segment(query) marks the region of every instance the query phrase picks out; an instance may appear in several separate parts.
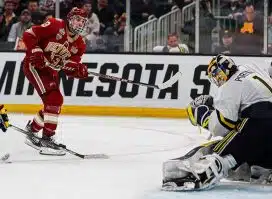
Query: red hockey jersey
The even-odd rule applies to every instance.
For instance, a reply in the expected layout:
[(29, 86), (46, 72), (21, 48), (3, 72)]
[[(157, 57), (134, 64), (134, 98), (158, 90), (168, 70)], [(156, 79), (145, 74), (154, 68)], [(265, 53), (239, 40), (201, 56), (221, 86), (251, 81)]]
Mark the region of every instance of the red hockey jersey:
[(27, 58), (33, 48), (39, 47), (43, 50), (46, 63), (46, 65), (57, 71), (61, 70), (62, 67), (68, 62), (80, 62), (81, 58), (87, 48), (83, 39), (80, 35), (77, 35), (73, 38), (68, 35), (66, 27), (64, 20), (54, 18), (50, 18), (48, 21), (41, 25), (36, 26), (32, 26), (32, 28), (28, 29), (23, 35), (23, 40), (27, 48), (26, 56), (25, 60), (27, 61)]

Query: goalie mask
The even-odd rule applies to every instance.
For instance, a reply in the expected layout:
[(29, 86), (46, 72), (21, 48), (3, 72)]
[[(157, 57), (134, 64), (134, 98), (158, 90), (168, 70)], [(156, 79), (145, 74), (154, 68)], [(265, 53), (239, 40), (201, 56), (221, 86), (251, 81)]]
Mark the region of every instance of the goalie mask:
[(238, 69), (233, 60), (227, 56), (220, 54), (215, 57), (213, 57), (208, 66), (207, 72), (210, 81), (215, 84), (219, 87), (225, 83)]
[(76, 7), (75, 7), (68, 13), (67, 18), (67, 20), (69, 28), (70, 31), (75, 34), (84, 35), (86, 31), (87, 27), (88, 15), (83, 9), (80, 9)]

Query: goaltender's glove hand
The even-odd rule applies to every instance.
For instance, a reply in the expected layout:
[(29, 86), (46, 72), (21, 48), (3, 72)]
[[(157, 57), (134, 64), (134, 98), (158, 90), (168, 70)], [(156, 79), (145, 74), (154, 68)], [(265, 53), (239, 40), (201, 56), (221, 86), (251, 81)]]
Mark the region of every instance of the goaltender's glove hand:
[(189, 119), (193, 126), (198, 126), (198, 125), (204, 128), (208, 129), (209, 117), (211, 113), (214, 109), (212, 109), (205, 105), (201, 105), (194, 108), (190, 104), (186, 109), (188, 116)]
[(7, 115), (7, 111), (4, 107), (4, 105), (0, 105), (0, 127), (3, 132), (6, 132), (8, 127), (9, 127), (9, 120)]
[(211, 113), (214, 109), (213, 104), (213, 97), (209, 95), (201, 95), (193, 100), (188, 106), (186, 109), (188, 117), (193, 126), (198, 126), (198, 125), (200, 126), (207, 129), (208, 127), (209, 117)]
[(195, 108), (201, 105), (205, 105), (209, 107), (210, 108), (214, 107), (213, 106), (213, 97), (209, 95), (202, 95), (200, 96), (195, 98), (190, 104), (193, 108)]
[(34, 66), (36, 68), (41, 69), (45, 67), (44, 54), (42, 49), (38, 47), (37, 47), (33, 49), (32, 49), (29, 56), (29, 60), (30, 64)]

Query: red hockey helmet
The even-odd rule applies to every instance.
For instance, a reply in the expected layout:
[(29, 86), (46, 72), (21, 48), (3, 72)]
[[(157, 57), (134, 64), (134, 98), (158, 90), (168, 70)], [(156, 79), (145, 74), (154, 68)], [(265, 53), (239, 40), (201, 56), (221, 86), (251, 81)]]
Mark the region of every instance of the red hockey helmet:
[(68, 13), (67, 18), (68, 24), (70, 31), (74, 33), (75, 34), (79, 34), (81, 35), (85, 33), (87, 27), (88, 15), (86, 11), (82, 9), (75, 7)]

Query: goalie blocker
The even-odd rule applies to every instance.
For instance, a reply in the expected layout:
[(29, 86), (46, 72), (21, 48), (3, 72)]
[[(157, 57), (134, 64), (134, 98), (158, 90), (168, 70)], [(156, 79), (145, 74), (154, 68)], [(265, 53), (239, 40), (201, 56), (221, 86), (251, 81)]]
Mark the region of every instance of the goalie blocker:
[[(246, 65), (238, 67), (229, 57), (222, 55), (218, 55), (211, 60), (207, 70), (209, 78), (212, 82), (218, 86), (216, 97), (212, 101), (212, 106), (208, 102), (210, 97), (204, 96), (196, 99), (189, 105), (187, 110), (189, 119), (194, 126), (200, 126), (210, 131), (213, 135), (222, 137), (221, 140), (211, 144), (207, 153), (199, 153), (192, 151), (184, 157), (166, 161), (163, 165), (163, 190), (199, 190), (212, 188), (218, 184), (222, 178), (226, 178), (231, 171), (235, 171), (242, 165), (246, 163), (251, 167), (257, 166), (268, 169), (272, 169), (272, 163), (271, 159), (272, 151), (272, 147), (271, 143), (272, 137), (272, 81), (268, 73), (257, 66)], [(271, 183), (271, 174), (262, 177), (262, 183)]]

